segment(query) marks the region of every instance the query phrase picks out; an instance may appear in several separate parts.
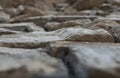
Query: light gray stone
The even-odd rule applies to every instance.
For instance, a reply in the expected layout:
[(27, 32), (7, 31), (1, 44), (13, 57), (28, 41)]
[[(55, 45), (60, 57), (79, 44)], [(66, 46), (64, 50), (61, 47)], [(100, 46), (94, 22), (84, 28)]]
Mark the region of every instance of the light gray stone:
[(0, 28), (3, 28), (15, 31), (19, 31), (26, 32), (39, 31), (44, 31), (44, 29), (43, 28), (38, 26), (31, 22), (24, 22), (22, 23), (11, 23), (13, 24), (9, 23), (4, 23), (0, 24)]
[(7, 30), (9, 29), (0, 28), (0, 35), (4, 35), (13, 34), (17, 34), (22, 32), (17, 31)]
[(64, 40), (64, 39), (59, 37), (56, 33), (50, 32), (33, 32), (31, 33), (23, 33), (11, 35), (4, 35), (0, 37), (0, 44), (1, 46), (12, 47), (27, 48), (34, 48), (45, 47), (47, 44), (47, 42), (57, 41)]
[(10, 19), (10, 15), (7, 14), (3, 12), (0, 12), (0, 23), (8, 22)]
[(48, 53), (55, 57), (63, 59), (63, 60), (69, 69), (70, 72), (73, 77), (74, 78), (119, 78), (120, 76), (120, 71), (119, 73), (120, 67), (120, 57), (119, 59), (120, 54), (119, 49), (120, 51), (120, 44), (110, 43), (85, 43), (73, 42), (69, 42), (63, 41), (65, 42), (61, 41), (63, 42), (58, 42), (52, 43), (49, 45), (49, 49), (50, 53)]
[(114, 42), (114, 40), (111, 34), (107, 31), (103, 29), (98, 29), (94, 30), (78, 27), (72, 27), (70, 28), (65, 28), (58, 30), (58, 35), (62, 38), (63, 38), (68, 41), (73, 41), (88, 42)]
[(19, 22), (17, 21), (22, 22), (33, 22), (39, 26), (43, 26), (48, 22), (62, 22), (70, 20), (81, 19), (94, 19), (100, 17), (98, 16), (86, 16), (72, 15), (57, 15), (59, 16), (51, 15), (45, 15), (47, 16), (42, 16), (30, 17), (22, 18), (25, 16), (17, 18), (13, 18), (9, 21), (12, 22), (17, 22), (15, 21)]
[(120, 60), (119, 56), (120, 54), (119, 49), (120, 51), (120, 45), (110, 44), (101, 44), (97, 45), (94, 44), (90, 45), (81, 45), (77, 47), (73, 47), (68, 49), (69, 53), (66, 57), (66, 59), (65, 57), (66, 62), (72, 71), (73, 74), (74, 72), (75, 78), (97, 78), (95, 77), (100, 78), (119, 78), (120, 76), (120, 71), (119, 73), (120, 67)]
[(0, 78), (23, 78), (21, 77), (26, 78), (68, 78), (68, 72), (62, 61), (49, 56), (49, 55), (45, 54), (47, 53), (39, 52), (38, 51), (31, 49), (33, 50), (27, 49), (18, 49), (10, 48), (0, 47)]

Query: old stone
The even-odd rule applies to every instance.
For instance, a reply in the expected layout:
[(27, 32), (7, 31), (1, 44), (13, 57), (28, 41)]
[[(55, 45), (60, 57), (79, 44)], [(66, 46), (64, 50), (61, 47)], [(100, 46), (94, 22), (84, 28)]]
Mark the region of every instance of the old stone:
[(120, 24), (119, 24), (112, 20), (107, 19), (103, 20), (105, 19), (102, 20), (98, 19), (100, 20), (95, 20), (91, 25), (92, 27), (90, 28), (102, 28), (108, 31), (112, 34), (115, 39), (116, 42), (120, 42), (120, 31), (119, 33), (120, 29)]
[(0, 46), (10, 47), (19, 48), (36, 48), (45, 47), (47, 44), (47, 42), (58, 41), (64, 40), (64, 39), (59, 37), (56, 33), (50, 32), (33, 32), (29, 33), (23, 33), (11, 35), (4, 35), (0, 37)]
[(71, 42), (62, 42), (64, 41), (60, 42), (51, 43), (49, 47), (49, 51), (52, 51), (48, 54), (50, 54), (55, 57), (63, 59), (63, 60), (69, 68), (69, 70), (71, 74), (75, 78), (97, 78), (95, 77), (100, 78), (118, 78), (120, 77), (119, 72), (120, 74), (119, 69), (120, 71), (119, 62), (120, 61), (119, 58), (120, 52), (119, 54), (120, 44), (108, 43), (87, 43)]
[(79, 19), (75, 20), (71, 20), (60, 23), (56, 22), (49, 22), (43, 27), (48, 31), (56, 30), (62, 28), (72, 27), (80, 25), (80, 26), (84, 27), (88, 24), (91, 23), (91, 20), (87, 19)]
[(38, 31), (44, 31), (44, 29), (42, 27), (38, 26), (31, 22), (25, 22), (23, 23), (15, 23), (11, 24), (13, 23), (7, 23), (9, 24), (4, 23), (0, 24), (0, 28), (3, 28), (15, 31), (20, 31), (25, 32)]
[(63, 38), (68, 41), (73, 41), (88, 42), (114, 42), (114, 40), (111, 34), (107, 31), (103, 29), (99, 29), (95, 30), (88, 29), (79, 27), (73, 27), (69, 28), (65, 28), (58, 30), (58, 35), (62, 38)]
[(68, 78), (68, 72), (62, 61), (49, 56), (49, 55), (45, 54), (47, 53), (39, 52), (38, 51), (31, 49), (33, 50), (27, 49), (18, 49), (10, 48), (0, 47), (1, 51), (0, 49), (0, 59), (1, 57), (0, 64), (1, 68), (0, 69), (0, 77), (3, 78), (23, 78), (21, 77), (28, 78), (37, 78), (35, 77), (44, 78)]
[(0, 12), (0, 23), (8, 22), (10, 19), (10, 15), (7, 14), (3, 12)]

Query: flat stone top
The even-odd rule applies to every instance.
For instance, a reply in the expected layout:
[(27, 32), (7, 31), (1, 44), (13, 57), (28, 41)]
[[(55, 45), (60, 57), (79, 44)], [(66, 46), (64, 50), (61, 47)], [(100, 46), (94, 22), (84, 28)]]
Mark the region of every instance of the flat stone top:
[(50, 45), (53, 46), (60, 47), (64, 47), (77, 46), (120, 46), (120, 43), (109, 43), (105, 42), (107, 43), (94, 42), (79, 42), (75, 41), (77, 42), (65, 41), (60, 41), (58, 42), (57, 40), (56, 42), (52, 42), (52, 44), (50, 41)]
[(112, 44), (113, 45), (109, 44), (95, 44), (91, 45), (87, 44), (83, 44), (78, 46), (73, 46), (69, 48), (70, 53), (71, 53), (77, 57), (75, 58), (78, 58), (80, 63), (84, 64), (86, 66), (92, 68), (90, 67), (95, 68), (102, 70), (108, 69), (107, 70), (115, 68), (119, 68), (120, 66), (120, 56), (119, 58), (120, 54), (120, 45)]

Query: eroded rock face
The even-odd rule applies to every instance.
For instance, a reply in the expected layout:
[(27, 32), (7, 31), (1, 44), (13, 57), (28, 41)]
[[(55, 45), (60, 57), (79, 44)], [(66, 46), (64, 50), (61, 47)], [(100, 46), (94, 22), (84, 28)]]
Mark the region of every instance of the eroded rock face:
[(70, 28), (62, 29), (60, 30), (62, 31), (58, 30), (59, 31), (58, 35), (62, 38), (63, 38), (68, 41), (73, 41), (88, 42), (114, 42), (114, 40), (111, 34), (110, 34), (105, 30), (101, 29), (93, 30), (88, 29), (79, 27), (72, 27)]
[(69, 15), (65, 16), (67, 15), (59, 15), (61, 16), (57, 15), (59, 16), (53, 15), (39, 16), (34, 16), (36, 17), (31, 16), (27, 17), (24, 18), (24, 14), (23, 17), (12, 18), (10, 22), (33, 22), (39, 26), (44, 26), (46, 23), (51, 22), (63, 22), (71, 20), (75, 20), (84, 19), (94, 19), (98, 17), (99, 16), (84, 16), (72, 15), (73, 16)]
[(18, 31), (12, 31), (7, 29), (1, 28), (0, 29), (0, 35), (4, 35), (15, 34), (22, 33)]
[(52, 32), (33, 32), (31, 33), (18, 34), (10, 35), (1, 36), (0, 42), (1, 46), (10, 47), (11, 47), (18, 48), (16, 47), (21, 48), (34, 48), (45, 47), (47, 44), (47, 42), (58, 41), (63, 40), (65, 39), (61, 38), (56, 34)]
[(69, 68), (70, 72), (71, 70), (71, 75), (74, 75), (75, 78), (97, 78), (95, 77), (102, 78), (108, 78), (106, 77), (113, 78), (118, 78), (120, 77), (119, 72), (120, 74), (119, 69), (120, 71), (119, 62), (120, 61), (119, 58), (120, 52), (119, 54), (120, 44), (108, 43), (102, 43), (104, 44), (98, 43), (87, 43), (71, 42), (55, 42), (57, 43), (53, 43), (49, 46), (52, 48), (48, 50), (51, 50), (51, 53), (48, 53), (55, 57), (60, 58), (64, 59), (63, 60)]
[(120, 78), (120, 57), (119, 59), (120, 53), (120, 44), (117, 42), (120, 42), (120, 11), (119, 0), (0, 0), (0, 78)]
[(112, 20), (97, 20), (93, 22), (92, 27), (93, 28), (102, 28), (108, 31), (112, 34), (115, 39), (116, 42), (120, 42), (120, 24), (119, 24)]
[[(71, 69), (75, 69), (74, 73), (76, 76), (74, 77), (79, 78), (87, 78), (85, 77), (92, 78), (107, 78), (105, 77), (114, 78), (118, 78), (120, 77), (118, 69), (119, 71), (120, 67), (119, 69), (119, 62), (117, 61), (120, 61), (118, 55), (119, 57), (119, 51), (118, 52), (117, 50), (119, 50), (118, 47), (119, 47), (118, 45), (117, 49), (116, 51), (115, 45), (114, 46), (110, 45), (88, 45), (88, 46), (86, 45), (84, 46), (74, 47), (68, 50), (71, 52), (67, 55), (66, 59), (66, 63), (69, 63), (67, 64), (71, 66), (69, 67), (74, 67)], [(103, 51), (100, 49), (104, 49), (104, 51)], [(104, 48), (107, 47), (106, 49)], [(79, 72), (79, 76), (78, 74)], [(74, 59), (71, 59), (72, 58)]]
[(62, 28), (73, 27), (78, 26), (78, 25), (82, 27), (86, 27), (87, 24), (91, 23), (91, 20), (87, 19), (82, 19), (84, 20), (79, 19), (81, 20), (77, 19), (79, 20), (71, 20), (64, 22), (60, 23), (56, 22), (49, 22), (43, 27), (48, 31), (56, 30)]
[(44, 78), (68, 78), (68, 72), (64, 65), (62, 61), (49, 56), (45, 53), (43, 52), (39, 52), (35, 50), (23, 49), (18, 49), (10, 48), (0, 47), (1, 51), (0, 49), (0, 59), (1, 57), (0, 64), (0, 77), (3, 78), (17, 78), (15, 77), (20, 78), (22, 77), (27, 78), (37, 78), (35, 77)]

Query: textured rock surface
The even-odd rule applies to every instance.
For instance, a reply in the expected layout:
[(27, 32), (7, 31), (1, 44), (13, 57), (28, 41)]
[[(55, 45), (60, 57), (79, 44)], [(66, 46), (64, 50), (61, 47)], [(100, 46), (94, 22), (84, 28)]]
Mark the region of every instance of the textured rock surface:
[[(120, 60), (119, 55), (120, 55), (119, 51), (120, 47), (119, 46), (115, 48), (115, 45), (111, 45), (109, 44), (107, 45), (85, 45), (77, 47), (72, 47), (74, 48), (69, 49), (70, 52), (65, 59), (66, 59), (66, 63), (71, 67), (72, 70), (73, 68), (73, 73), (74, 73), (76, 78), (87, 78), (85, 77), (93, 78), (97, 78), (95, 77), (100, 78), (118, 78), (120, 77), (119, 72), (119, 62)], [(104, 49), (104, 51), (101, 50)], [(79, 72), (79, 76), (78, 74)]]
[(114, 37), (116, 42), (120, 42), (120, 24), (116, 23), (115, 21), (109, 20), (97, 20), (93, 22), (92, 28), (102, 28), (110, 32)]
[(0, 42), (1, 46), (9, 47), (13, 47), (26, 48), (32, 48), (45, 47), (46, 44), (47, 46), (47, 42), (57, 41), (64, 40), (64, 39), (59, 37), (57, 34), (50, 32), (35, 32), (31, 33), (19, 34), (12, 35), (8, 35), (2, 36), (0, 38)]
[(7, 29), (1, 28), (0, 29), (0, 35), (4, 35), (13, 34), (22, 33), (18, 31), (12, 31)]
[(120, 43), (119, 45), (120, 39), (120, 0), (0, 0), (0, 78), (120, 78), (120, 57), (119, 59), (120, 53)]
[(51, 52), (52, 56), (59, 58), (62, 58), (64, 61), (68, 66), (70, 71), (71, 71), (71, 75), (74, 75), (75, 78), (94, 78), (98, 77), (103, 78), (109, 77), (110, 78), (118, 78), (120, 77), (119, 72), (118, 70), (120, 69), (119, 66), (119, 54), (120, 44), (115, 44), (111, 43), (113, 44), (107, 43), (102, 44), (100, 43), (86, 43), (70, 42), (55, 42), (57, 43), (53, 43), (49, 46), (52, 48), (48, 49), (52, 51)]
[(4, 23), (0, 24), (0, 28), (3, 28), (15, 31), (19, 31), (26, 32), (39, 31), (43, 31), (45, 30), (41, 27), (39, 27), (33, 23), (29, 23), (31, 22), (27, 23), (20, 23), (8, 24)]
[(0, 64), (0, 77), (3, 78), (23, 78), (21, 77), (28, 78), (38, 78), (36, 77), (43, 78), (68, 78), (68, 74), (67, 70), (62, 62), (62, 61), (56, 59), (51, 57), (46, 54), (42, 52), (39, 52), (35, 50), (23, 49), (18, 49), (10, 48), (0, 47), (1, 51), (0, 49), (0, 59), (1, 57)]
[(61, 29), (61, 30), (58, 34), (60, 37), (66, 39), (64, 40), (73, 41), (88, 42), (114, 42), (114, 40), (111, 34), (110, 34), (105, 30), (101, 29), (93, 30), (88, 29), (79, 27), (70, 27), (72, 28)]
[(71, 20), (64, 22), (60, 23), (56, 22), (49, 22), (43, 27), (48, 31), (57, 30), (57, 29), (71, 27), (78, 26), (78, 25), (82, 27), (86, 27), (87, 24), (91, 23), (91, 20), (87, 19), (82, 19), (84, 20), (78, 19), (80, 20)]
[(10, 19), (10, 15), (7, 14), (3, 12), (0, 12), (0, 23), (8, 22)]

